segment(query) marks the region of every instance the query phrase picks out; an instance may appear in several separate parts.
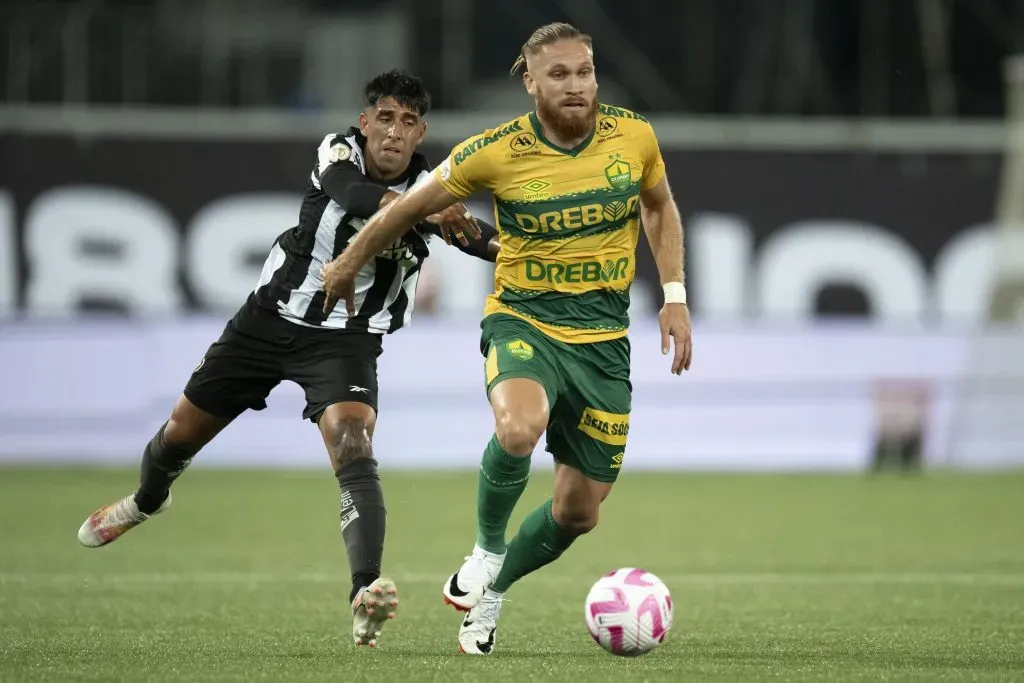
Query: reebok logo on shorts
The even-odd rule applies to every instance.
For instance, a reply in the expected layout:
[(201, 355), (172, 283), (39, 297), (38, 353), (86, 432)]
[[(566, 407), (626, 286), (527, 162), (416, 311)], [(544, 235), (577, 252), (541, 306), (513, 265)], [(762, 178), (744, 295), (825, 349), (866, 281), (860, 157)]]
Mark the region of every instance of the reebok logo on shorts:
[(610, 445), (621, 446), (626, 445), (629, 428), (629, 414), (618, 414), (601, 411), (588, 407), (584, 410), (577, 428), (594, 439)]

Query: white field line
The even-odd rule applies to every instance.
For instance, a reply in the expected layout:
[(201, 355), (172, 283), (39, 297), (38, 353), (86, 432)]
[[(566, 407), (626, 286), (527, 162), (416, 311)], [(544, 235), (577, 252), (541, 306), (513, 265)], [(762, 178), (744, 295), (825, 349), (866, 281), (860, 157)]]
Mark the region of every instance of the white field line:
[[(659, 577), (668, 585), (744, 586), (792, 585), (799, 586), (828, 585), (847, 586), (868, 585), (947, 585), (1024, 587), (1024, 573), (935, 573), (889, 572), (798, 573), (710, 573), (670, 574)], [(344, 584), (349, 579), (343, 569), (335, 573), (234, 572), (92, 573), (18, 573), (0, 572), (0, 585), (6, 588), (71, 585), (86, 587), (92, 585), (115, 586), (155, 586), (161, 584), (220, 584), (231, 585), (279, 583), (286, 584)], [(439, 587), (448, 576), (440, 574), (401, 573), (391, 575), (398, 584), (428, 585), (435, 584)], [(541, 574), (527, 579), (530, 584), (557, 587), (580, 586), (581, 578), (568, 576), (548, 576)]]

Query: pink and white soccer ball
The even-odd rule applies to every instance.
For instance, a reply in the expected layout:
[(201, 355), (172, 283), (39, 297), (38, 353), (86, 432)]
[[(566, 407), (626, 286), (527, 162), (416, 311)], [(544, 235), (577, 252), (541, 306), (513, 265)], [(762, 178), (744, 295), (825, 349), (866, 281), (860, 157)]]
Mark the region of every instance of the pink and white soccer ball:
[(656, 575), (639, 568), (620, 568), (601, 577), (592, 587), (587, 596), (585, 604), (585, 616), (588, 629), (593, 639), (608, 652), (620, 656), (638, 656), (651, 651), (663, 642), (671, 629), (673, 621), (673, 605), (669, 589)]

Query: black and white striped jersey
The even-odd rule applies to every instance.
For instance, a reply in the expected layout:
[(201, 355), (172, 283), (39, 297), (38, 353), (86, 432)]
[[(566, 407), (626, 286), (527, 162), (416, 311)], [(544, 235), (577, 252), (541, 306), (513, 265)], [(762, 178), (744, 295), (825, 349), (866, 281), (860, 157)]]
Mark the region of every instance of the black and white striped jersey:
[[(411, 317), (420, 268), (429, 251), (430, 232), (424, 225), (414, 228), (364, 266), (356, 281), (355, 316), (349, 319), (344, 302), (338, 302), (328, 315), (322, 311), (325, 299), (320, 271), (322, 265), (339, 255), (376, 209), (380, 198), (387, 189), (403, 193), (430, 171), (429, 164), (422, 155), (415, 153), (406, 172), (389, 184), (375, 183), (366, 173), (365, 139), (355, 127), (346, 133), (327, 135), (321, 142), (300, 211), (298, 225), (282, 233), (275, 242), (265, 263), (254, 293), (257, 304), (291, 322), (305, 326), (384, 334), (393, 332), (408, 323)], [(374, 182), (379, 192), (361, 200), (343, 189), (329, 193), (321, 181), (329, 175), (357, 178), (361, 187)]]

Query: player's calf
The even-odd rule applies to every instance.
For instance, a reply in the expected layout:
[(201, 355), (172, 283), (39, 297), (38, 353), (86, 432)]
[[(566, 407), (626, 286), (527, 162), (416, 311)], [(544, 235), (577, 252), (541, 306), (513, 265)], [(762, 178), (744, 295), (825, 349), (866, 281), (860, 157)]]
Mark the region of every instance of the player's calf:
[(352, 579), (350, 598), (354, 600), (361, 589), (372, 584), (380, 575), (386, 527), (386, 511), (377, 463), (373, 456), (371, 437), (375, 416), (372, 408), (364, 404), (343, 404), (334, 404), (326, 410), (319, 423), (340, 488), (340, 528), (346, 548)]
[(160, 428), (144, 449), (140, 472), (140, 485), (135, 496), (135, 501), (142, 513), (150, 514), (159, 508), (168, 496), (172, 485), (191, 463), (196, 454), (230, 423), (233, 418), (216, 416), (198, 407), (187, 396), (181, 395), (176, 403), (169, 418)]
[(612, 483), (592, 480), (577, 469), (560, 464), (556, 469), (555, 491), (553, 498), (529, 514), (522, 523), (518, 533), (508, 546), (507, 554), (500, 573), (490, 586), (496, 592), (503, 593), (523, 577), (558, 559), (579, 537), (593, 529), (597, 524), (600, 506), (611, 490)]
[[(495, 433), (484, 452), (478, 477), (477, 520), (477, 543), (461, 567), (446, 579), (442, 587), (442, 600), (459, 611), (467, 611), (475, 607), (502, 568), (506, 552), (505, 534), (510, 516), (527, 485), (530, 471), (530, 457), (545, 429), (549, 418), (547, 397), (544, 387), (534, 379), (514, 377), (498, 380), (490, 390), (490, 399), (495, 420)], [(490, 353), (498, 353), (496, 345)]]
[(181, 396), (173, 409), (170, 417), (159, 429), (144, 449), (140, 471), (140, 485), (134, 494), (97, 510), (89, 516), (79, 529), (78, 536), (80, 542), (87, 547), (99, 547), (114, 541), (129, 530), (168, 508), (171, 502), (170, 489), (173, 483), (189, 465), (199, 450), (230, 422), (230, 418), (217, 417), (199, 408), (185, 396)]

